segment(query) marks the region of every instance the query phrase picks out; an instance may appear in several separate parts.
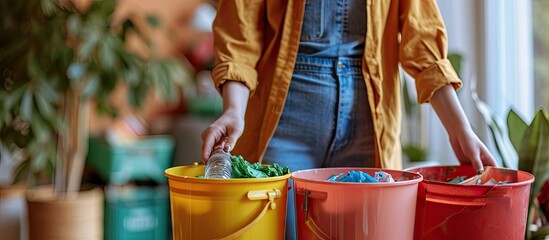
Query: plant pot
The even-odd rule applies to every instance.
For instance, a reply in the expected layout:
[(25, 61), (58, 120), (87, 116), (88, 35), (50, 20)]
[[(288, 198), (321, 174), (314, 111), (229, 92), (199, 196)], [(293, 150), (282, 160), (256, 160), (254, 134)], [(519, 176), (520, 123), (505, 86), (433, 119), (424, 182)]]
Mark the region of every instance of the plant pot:
[(76, 239), (83, 240), (99, 240), (103, 239), (103, 191), (99, 188), (93, 188), (86, 190), (81, 190), (75, 197), (62, 199), (58, 198), (50, 187), (42, 187), (34, 189), (28, 189), (27, 194), (28, 222), (29, 236), (29, 240), (72, 240)]
[(0, 186), (0, 231), (2, 239), (11, 239), (15, 240), (26, 239), (25, 232), (26, 215), (25, 194), (25, 189), (23, 186), (11, 185)]

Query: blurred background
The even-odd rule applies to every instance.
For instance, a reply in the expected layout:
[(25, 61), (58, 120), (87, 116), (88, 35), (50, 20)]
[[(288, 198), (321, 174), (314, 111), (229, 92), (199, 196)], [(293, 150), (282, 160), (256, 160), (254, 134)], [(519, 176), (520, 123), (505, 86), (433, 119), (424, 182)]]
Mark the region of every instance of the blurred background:
[[(548, 0), (509, 1), (495, 1), (491, 0), (475, 1), (452, 1), (438, 0), (439, 7), (447, 27), (450, 58), (464, 83), (463, 88), (457, 93), (475, 131), (487, 144), (501, 164), (501, 158), (498, 154), (488, 125), (493, 120), (484, 118), (485, 111), (479, 111), (479, 106), (473, 101), (478, 95), (478, 99), (486, 103), (498, 124), (505, 128), (505, 120), (509, 111), (513, 109), (527, 122), (531, 121), (536, 111), (541, 107), (549, 108), (549, 99), (545, 93), (549, 87), (549, 79), (547, 66), (549, 41), (546, 34), (549, 19), (544, 13), (549, 6)], [(413, 144), (418, 144), (427, 151), (426, 160), (435, 164), (449, 164), (457, 161), (448, 143), (446, 134), (430, 105), (420, 106), (419, 122), (420, 132), (412, 137)], [(407, 130), (403, 129), (403, 145), (406, 145)]]
[[(189, 165), (201, 161), (201, 132), (222, 113), (221, 99), (211, 83), (210, 73), (213, 63), (213, 43), (211, 25), (216, 13), (216, 0), (155, 1), (135, 0), (101, 1), (71, 0), (59, 1), (63, 7), (56, 7), (55, 1), (44, 0), (21, 3), (15, 0), (1, 0), (1, 40), (0, 61), (2, 74), (0, 100), (0, 230), (4, 239), (46, 239), (45, 235), (59, 231), (39, 226), (44, 218), (50, 221), (56, 217), (40, 217), (30, 212), (45, 201), (78, 199), (69, 192), (94, 185), (102, 193), (82, 216), (95, 216), (85, 227), (97, 229), (89, 239), (171, 239), (171, 224), (167, 183), (162, 171), (170, 166)], [(540, 106), (549, 109), (549, 58), (549, 14), (549, 0), (437, 0), (448, 31), (450, 57), (464, 84), (458, 95), (475, 131), (494, 153), (501, 165), (504, 160), (490, 124), (504, 126), (508, 111), (513, 110), (529, 123)], [(430, 106), (416, 104), (413, 80), (403, 72), (403, 110), (402, 141), (405, 168), (428, 165), (454, 165), (458, 163), (448, 142), (446, 132)], [(25, 192), (45, 185), (54, 185), (54, 197)], [(24, 79), (10, 69), (22, 66), (25, 70)], [(56, 148), (50, 143), (56, 139), (62, 144)], [(69, 223), (59, 222), (58, 226), (66, 228)], [(78, 234), (83, 234), (78, 227), (71, 227)], [(61, 122), (70, 127), (58, 126)]]

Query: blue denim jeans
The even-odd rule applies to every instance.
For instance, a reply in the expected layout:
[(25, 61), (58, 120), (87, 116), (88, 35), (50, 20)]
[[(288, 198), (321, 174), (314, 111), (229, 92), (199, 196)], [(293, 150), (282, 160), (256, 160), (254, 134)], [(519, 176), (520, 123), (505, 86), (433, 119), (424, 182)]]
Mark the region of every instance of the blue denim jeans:
[[(288, 166), (291, 171), (325, 167), (375, 167), (375, 152), (372, 120), (362, 70), (362, 59), (346, 57), (311, 57), (299, 55), (296, 64), (284, 109), (275, 133), (270, 142), (263, 159), (263, 163), (277, 163), (283, 166)], [(286, 231), (286, 239), (291, 240), (296, 239), (294, 198), (293, 190), (289, 192)]]
[(299, 47), (299, 52), (311, 56), (331, 57), (346, 56), (363, 56), (367, 25), (366, 20), (366, 0), (306, 0), (305, 12), (303, 22)]

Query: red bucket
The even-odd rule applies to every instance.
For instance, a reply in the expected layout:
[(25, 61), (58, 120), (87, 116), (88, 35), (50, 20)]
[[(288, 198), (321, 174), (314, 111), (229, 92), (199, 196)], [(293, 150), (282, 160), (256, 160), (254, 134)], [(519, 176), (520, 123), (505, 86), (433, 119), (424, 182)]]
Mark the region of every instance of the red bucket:
[(462, 177), (468, 178), (475, 176), (476, 172), (471, 166), (439, 166), (435, 167), (408, 169), (406, 170), (423, 175), (423, 181), (419, 184), (414, 235), (414, 239), (429, 240), (476, 239), (491, 240), (514, 239), (524, 239), (526, 226), (530, 186), (534, 180), (534, 176), (527, 172), (500, 168), (492, 168), (490, 176), (497, 182), (512, 179), (511, 183), (488, 186), (484, 185), (464, 185), (446, 182), (447, 180)]

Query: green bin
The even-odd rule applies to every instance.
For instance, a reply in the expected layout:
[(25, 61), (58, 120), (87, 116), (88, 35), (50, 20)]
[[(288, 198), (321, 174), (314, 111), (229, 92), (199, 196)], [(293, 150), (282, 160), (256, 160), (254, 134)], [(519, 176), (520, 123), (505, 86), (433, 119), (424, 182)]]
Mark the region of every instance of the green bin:
[(87, 164), (96, 170), (101, 178), (110, 184), (121, 185), (134, 180), (151, 180), (160, 183), (166, 183), (167, 181), (163, 174), (165, 169), (170, 168), (173, 156), (175, 141), (171, 136), (165, 135), (157, 135), (143, 138), (135, 141), (130, 144), (111, 144), (100, 138), (90, 137), (89, 142), (89, 148), (87, 160)]
[(156, 187), (110, 187), (106, 190), (105, 197), (105, 208), (104, 223), (105, 231), (104, 235), (106, 240), (168, 240), (171, 224), (168, 189), (166, 185), (161, 185)]

